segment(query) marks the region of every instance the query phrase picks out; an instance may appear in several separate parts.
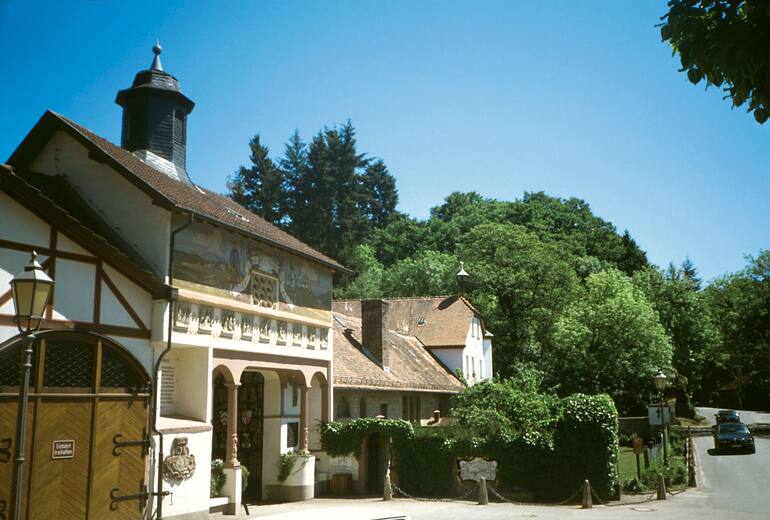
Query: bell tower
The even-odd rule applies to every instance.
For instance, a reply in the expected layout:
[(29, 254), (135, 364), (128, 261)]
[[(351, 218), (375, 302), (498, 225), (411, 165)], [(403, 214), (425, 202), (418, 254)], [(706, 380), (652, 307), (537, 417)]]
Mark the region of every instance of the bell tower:
[(186, 153), (187, 117), (194, 107), (194, 103), (181, 92), (178, 79), (163, 70), (160, 58), (162, 48), (158, 42), (152, 48), (154, 56), (150, 69), (138, 71), (130, 88), (119, 91), (115, 102), (123, 108), (121, 146), (152, 166), (180, 182), (192, 184), (186, 170)]

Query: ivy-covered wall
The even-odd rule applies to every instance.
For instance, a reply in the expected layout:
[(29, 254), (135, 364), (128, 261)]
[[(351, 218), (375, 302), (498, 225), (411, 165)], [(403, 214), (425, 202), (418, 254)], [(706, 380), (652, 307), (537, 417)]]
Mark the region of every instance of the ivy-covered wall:
[(500, 434), (487, 438), (472, 437), (461, 427), (413, 428), (411, 424), (400, 420), (359, 419), (344, 424), (332, 423), (327, 425), (322, 436), (324, 448), (332, 456), (351, 454), (359, 457), (362, 441), (367, 435), (379, 434), (393, 439), (394, 466), (398, 474), (400, 487), (411, 494), (426, 496), (452, 496), (457, 490), (457, 460), (462, 458), (481, 457), (498, 461), (498, 486), (504, 490), (525, 489), (532, 491), (539, 499), (558, 501), (569, 497), (587, 478), (600, 496), (609, 497), (615, 481), (618, 444), (618, 420), (615, 406), (610, 396), (574, 394), (562, 400), (553, 432), (529, 432), (515, 435)]

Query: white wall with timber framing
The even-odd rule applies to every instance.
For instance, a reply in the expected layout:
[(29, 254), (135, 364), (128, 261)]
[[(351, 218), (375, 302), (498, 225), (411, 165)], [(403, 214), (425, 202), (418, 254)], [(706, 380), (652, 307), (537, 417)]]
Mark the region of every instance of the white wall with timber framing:
[(12, 319), (14, 311), (9, 282), (29, 262), (31, 251), (38, 251), (38, 260), (47, 272), (56, 282), (45, 324), (46, 328), (79, 328), (94, 331), (112, 337), (131, 351), (148, 372), (152, 372), (153, 350), (149, 343), (152, 296), (119, 272), (106, 261), (89, 252), (86, 246), (79, 244), (64, 232), (50, 225), (4, 193), (0, 192), (0, 221), (6, 225), (0, 226), (0, 341), (18, 334)]
[(171, 212), (153, 204), (151, 199), (110, 167), (91, 158), (86, 147), (64, 132), (60, 131), (55, 133), (31, 165), (30, 169), (35, 172), (53, 175), (63, 175), (80, 193), (83, 198), (90, 202), (123, 237), (145, 256), (158, 273), (166, 274), (169, 250), (168, 244), (171, 224)]

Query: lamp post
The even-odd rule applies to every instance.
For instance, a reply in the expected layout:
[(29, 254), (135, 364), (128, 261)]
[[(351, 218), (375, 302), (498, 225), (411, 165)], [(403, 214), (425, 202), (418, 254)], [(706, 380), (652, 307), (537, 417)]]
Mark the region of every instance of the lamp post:
[(456, 277), (458, 281), (460, 290), (460, 296), (464, 296), (465, 284), (469, 278), (469, 274), (465, 271), (464, 266), (464, 262), (460, 261), (460, 270), (456, 273)]
[(664, 465), (668, 465), (667, 446), (667, 436), (664, 411), (664, 391), (666, 384), (666, 375), (660, 370), (654, 375), (655, 386), (660, 395), (660, 411), (661, 423), (663, 438), (663, 443)]
[(12, 485), (12, 495), (13, 499), (12, 520), (20, 520), (25, 456), (24, 451), (26, 433), (29, 384), (35, 334), (41, 326), (54, 282), (44, 271), (36, 259), (36, 254), (33, 250), (29, 264), (25, 266), (24, 271), (13, 278), (10, 282), (15, 311), (14, 320), (22, 337), (22, 348), (20, 368), (20, 380), (17, 415), (14, 468), (14, 477)]

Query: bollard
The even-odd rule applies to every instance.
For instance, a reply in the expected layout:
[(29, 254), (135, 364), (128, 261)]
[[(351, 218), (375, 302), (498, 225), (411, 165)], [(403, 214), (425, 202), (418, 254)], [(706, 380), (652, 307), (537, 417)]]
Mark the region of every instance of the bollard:
[(666, 491), (666, 486), (664, 477), (662, 474), (658, 474), (657, 489), (657, 500), (667, 500)]
[(484, 477), (481, 477), (478, 483), (479, 484), (479, 488), (478, 505), (488, 505), (488, 494), (486, 480)]
[(589, 481), (584, 479), (583, 489), (582, 504), (582, 508), (592, 508), (592, 500), (591, 489)]
[(392, 500), (392, 490), (390, 476), (389, 472), (384, 476), (383, 497), (383, 501), (388, 501)]

